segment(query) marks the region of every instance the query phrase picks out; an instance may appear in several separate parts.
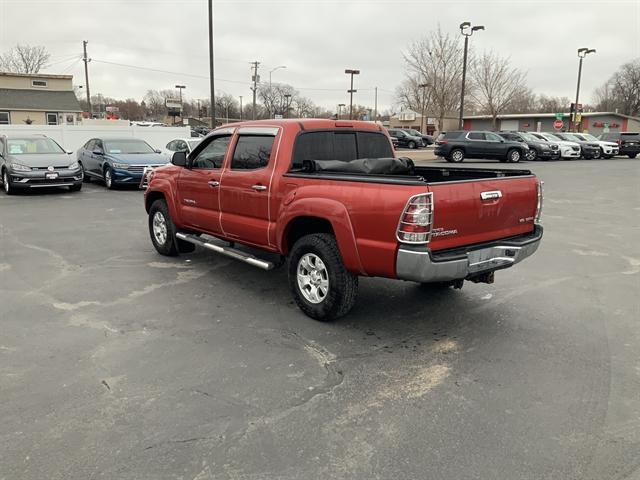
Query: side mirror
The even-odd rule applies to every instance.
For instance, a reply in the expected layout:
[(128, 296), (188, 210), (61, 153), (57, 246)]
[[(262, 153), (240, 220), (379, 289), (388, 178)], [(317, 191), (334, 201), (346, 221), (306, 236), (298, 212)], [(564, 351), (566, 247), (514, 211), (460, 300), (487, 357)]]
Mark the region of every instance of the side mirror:
[(159, 154), (162, 152), (160, 151), (162, 150), (158, 149), (153, 150), (155, 151), (155, 153)]
[(71, 151), (68, 151), (66, 153), (69, 155), (71, 155), (75, 152)]
[(94, 149), (92, 152), (93, 154), (98, 155), (102, 155), (105, 153), (100, 149)]
[(187, 157), (186, 152), (182, 151), (177, 151), (172, 154), (171, 163), (174, 165), (178, 166), (185, 167), (187, 163)]

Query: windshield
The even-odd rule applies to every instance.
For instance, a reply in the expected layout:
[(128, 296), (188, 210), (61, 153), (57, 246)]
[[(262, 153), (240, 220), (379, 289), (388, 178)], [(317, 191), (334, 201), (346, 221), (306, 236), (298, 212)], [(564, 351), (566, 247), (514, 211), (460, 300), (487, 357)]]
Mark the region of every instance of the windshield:
[(188, 143), (190, 150), (193, 150), (200, 142), (200, 140), (189, 140)]
[(520, 134), (522, 135), (522, 136), (525, 140), (530, 141), (536, 142), (540, 140), (539, 138), (534, 135), (529, 133), (524, 132)]
[(583, 133), (579, 135), (585, 139), (585, 140), (590, 141), (598, 141), (598, 139), (594, 136), (590, 134), (587, 134)]
[(419, 131), (411, 129), (407, 129), (406, 131), (412, 135), (417, 136), (421, 136), (421, 133)]
[(553, 134), (547, 133), (541, 135), (548, 141), (562, 141), (562, 138), (559, 137)]
[(105, 152), (109, 154), (141, 154), (154, 153), (154, 149), (144, 141), (136, 139), (122, 139), (118, 140), (105, 140)]
[(563, 136), (566, 140), (571, 141), (578, 141), (576, 142), (586, 141), (579, 135), (570, 133), (567, 133), (563, 134)]
[(36, 154), (63, 154), (65, 152), (56, 142), (49, 138), (44, 137), (42, 138), (13, 138), (7, 140), (7, 151), (9, 155)]

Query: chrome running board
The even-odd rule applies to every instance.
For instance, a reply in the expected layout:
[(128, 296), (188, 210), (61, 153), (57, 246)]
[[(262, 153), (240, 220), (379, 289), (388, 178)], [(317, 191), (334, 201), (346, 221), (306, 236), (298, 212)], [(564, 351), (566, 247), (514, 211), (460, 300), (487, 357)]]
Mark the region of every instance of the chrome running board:
[(233, 248), (221, 246), (202, 239), (194, 235), (178, 232), (177, 231), (176, 237), (182, 240), (205, 248), (215, 252), (244, 262), (250, 265), (266, 270), (270, 270), (274, 268), (274, 263), (260, 259), (254, 256)]

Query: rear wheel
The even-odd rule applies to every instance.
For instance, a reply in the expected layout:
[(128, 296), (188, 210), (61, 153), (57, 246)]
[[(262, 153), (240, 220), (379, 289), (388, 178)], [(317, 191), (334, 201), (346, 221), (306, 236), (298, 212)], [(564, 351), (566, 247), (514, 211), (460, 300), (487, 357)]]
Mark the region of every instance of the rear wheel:
[(450, 161), (454, 162), (455, 163), (459, 163), (463, 161), (465, 157), (464, 151), (461, 149), (453, 149), (450, 153), (449, 157)]
[(323, 233), (306, 235), (298, 240), (293, 247), (290, 253), (288, 271), (289, 285), (295, 301), (298, 306), (307, 316), (320, 321), (330, 321), (338, 318), (349, 312), (355, 303), (358, 285), (358, 277), (347, 270), (343, 263), (337, 243), (333, 235)]
[(628, 156), (631, 160), (632, 159), (636, 158), (637, 154), (628, 154)]
[(507, 152), (507, 161), (511, 163), (517, 163), (520, 161), (521, 157), (521, 152), (517, 149), (512, 149)]
[(167, 205), (164, 199), (159, 199), (154, 201), (149, 210), (148, 223), (149, 231), (152, 242), (155, 248), (160, 254), (168, 256), (178, 256), (178, 250), (175, 239), (175, 226), (171, 219)]

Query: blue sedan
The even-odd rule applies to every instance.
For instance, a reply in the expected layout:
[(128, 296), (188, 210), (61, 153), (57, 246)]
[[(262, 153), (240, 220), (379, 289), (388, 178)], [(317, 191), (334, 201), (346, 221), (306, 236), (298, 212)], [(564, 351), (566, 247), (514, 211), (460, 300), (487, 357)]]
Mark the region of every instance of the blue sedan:
[(145, 167), (155, 167), (167, 164), (167, 159), (159, 151), (152, 148), (149, 144), (142, 140), (133, 138), (93, 138), (77, 151), (77, 160), (83, 171), (85, 180), (96, 179), (103, 180), (107, 188), (114, 189), (119, 185), (132, 184), (139, 184)]

